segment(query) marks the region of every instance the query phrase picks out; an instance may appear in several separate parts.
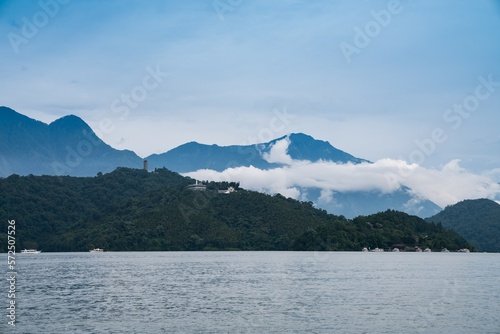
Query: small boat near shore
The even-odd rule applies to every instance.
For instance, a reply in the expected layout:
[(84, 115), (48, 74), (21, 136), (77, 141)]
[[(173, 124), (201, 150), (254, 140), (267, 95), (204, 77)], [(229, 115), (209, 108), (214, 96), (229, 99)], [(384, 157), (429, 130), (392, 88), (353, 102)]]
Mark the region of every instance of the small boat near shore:
[(40, 254), (41, 252), (41, 251), (34, 249), (25, 249), (20, 251), (22, 252), (20, 253), (25, 254)]
[(100, 248), (95, 248), (90, 250), (88, 250), (92, 253), (97, 253), (104, 252), (104, 250)]

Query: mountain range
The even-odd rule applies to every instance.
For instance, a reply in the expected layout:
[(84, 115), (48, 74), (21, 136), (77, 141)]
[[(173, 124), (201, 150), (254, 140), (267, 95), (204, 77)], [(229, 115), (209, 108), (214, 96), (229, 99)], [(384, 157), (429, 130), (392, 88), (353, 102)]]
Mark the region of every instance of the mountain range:
[(63, 117), (53, 122), (48, 125), (18, 113), (10, 108), (0, 107), (0, 177), (5, 177), (12, 174), (25, 175), (31, 174), (36, 175), (55, 175), (92, 176), (100, 172), (110, 172), (119, 166), (128, 167), (140, 167), (143, 160), (133, 152), (126, 150), (117, 150), (108, 145), (98, 138), (90, 127), (79, 117), (72, 115)]
[(154, 154), (147, 157), (146, 158), (152, 168), (160, 168), (164, 167), (182, 173), (190, 172), (202, 169), (208, 169), (220, 172), (232, 167), (246, 167), (253, 166), (260, 169), (269, 169), (283, 166), (283, 164), (278, 162), (270, 162), (266, 159), (266, 155), (276, 143), (288, 138), (290, 144), (288, 145), (287, 154), (294, 160), (304, 160), (315, 162), (321, 160), (332, 161), (338, 163), (356, 163), (369, 162), (366, 160), (357, 158), (345, 152), (334, 147), (329, 143), (325, 141), (317, 140), (310, 136), (302, 133), (292, 133), (292, 134), (278, 138), (268, 142), (255, 145), (235, 145), (222, 147), (217, 145), (208, 145), (195, 142), (189, 142), (162, 154)]
[[(120, 167), (141, 168), (143, 159), (131, 151), (115, 149), (103, 142), (81, 118), (73, 115), (66, 116), (48, 124), (32, 119), (6, 107), (0, 107), (0, 178), (13, 174), (93, 176), (100, 172), (105, 173)], [(229, 146), (208, 145), (195, 142), (186, 143), (161, 154), (155, 154), (145, 157), (151, 169), (164, 167), (176, 172), (183, 173), (204, 169), (222, 171), (229, 167), (250, 166), (265, 169), (276, 168), (283, 164), (267, 162), (262, 153), (268, 152), (273, 145), (287, 136), (283, 136), (269, 142), (255, 145)], [(317, 140), (310, 136), (300, 133), (289, 135), (291, 142), (288, 148), (288, 153), (293, 159), (314, 161), (325, 160), (340, 163), (359, 163), (368, 161), (353, 156), (332, 146), (328, 142)]]
[[(6, 107), (0, 107), (0, 177), (6, 177), (12, 174), (25, 175), (53, 175), (94, 176), (99, 173), (109, 173), (118, 167), (143, 168), (143, 159), (130, 150), (117, 150), (102, 141), (82, 119), (73, 115), (63, 117), (49, 124), (32, 119)], [(187, 173), (205, 169), (221, 172), (232, 167), (252, 167), (262, 170), (271, 170), (287, 166), (287, 161), (274, 157), (274, 148), (286, 140), (286, 160), (314, 162), (324, 161), (339, 164), (371, 164), (368, 160), (356, 157), (333, 146), (329, 142), (316, 139), (304, 133), (294, 133), (267, 142), (250, 145), (237, 145), (227, 146), (209, 145), (192, 142), (181, 145), (162, 154), (154, 154), (144, 158), (148, 161), (150, 169), (165, 168), (180, 173)], [(300, 200), (309, 201), (330, 212), (350, 218), (390, 209), (397, 210), (427, 218), (439, 212), (441, 208), (427, 199), (416, 198), (410, 188), (404, 186), (391, 192), (382, 192), (377, 190), (341, 191), (334, 191), (335, 200), (321, 203), (322, 189), (315, 187), (299, 188), (303, 195)]]

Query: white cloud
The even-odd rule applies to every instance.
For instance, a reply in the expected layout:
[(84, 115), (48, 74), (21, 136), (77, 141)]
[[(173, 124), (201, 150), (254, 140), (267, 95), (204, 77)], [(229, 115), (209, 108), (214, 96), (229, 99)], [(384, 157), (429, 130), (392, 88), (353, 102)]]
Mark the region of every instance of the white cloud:
[(454, 204), (459, 201), (466, 199), (489, 198), (493, 199), (500, 194), (500, 186), (488, 173), (476, 174), (468, 171), (462, 168), (459, 160), (452, 160), (441, 169), (429, 169), (418, 167), (412, 175), (408, 177), (405, 183), (416, 192), (433, 201), (437, 204), (443, 207), (447, 205)]
[(333, 191), (330, 189), (322, 189), (319, 196), (318, 200), (320, 204), (324, 204), (331, 203), (333, 199)]
[(288, 165), (292, 164), (292, 159), (287, 153), (288, 148), (290, 144), (290, 140), (288, 136), (283, 139), (278, 141), (273, 145), (269, 151), (262, 154), (263, 159), (270, 163), (280, 163)]
[(307, 188), (317, 188), (321, 190), (319, 201), (327, 203), (333, 200), (334, 192), (369, 191), (377, 190), (386, 193), (391, 193), (405, 186), (411, 188), (415, 199), (409, 203), (414, 210), (418, 210), (420, 201), (427, 198), (442, 207), (453, 204), (465, 199), (487, 198), (496, 199), (500, 196), (500, 186), (493, 176), (499, 174), (490, 172), (479, 174), (468, 171), (461, 167), (459, 160), (451, 161), (440, 169), (429, 169), (399, 160), (383, 159), (371, 164), (367, 163), (359, 164), (339, 164), (323, 161), (314, 163), (307, 161), (299, 161), (293, 160), (288, 166), (267, 170), (262, 170), (252, 166), (233, 168), (220, 172), (209, 170), (201, 170), (185, 174), (198, 179), (239, 181), (243, 188), (269, 193), (278, 193), (297, 199), (304, 198), (299, 189)]

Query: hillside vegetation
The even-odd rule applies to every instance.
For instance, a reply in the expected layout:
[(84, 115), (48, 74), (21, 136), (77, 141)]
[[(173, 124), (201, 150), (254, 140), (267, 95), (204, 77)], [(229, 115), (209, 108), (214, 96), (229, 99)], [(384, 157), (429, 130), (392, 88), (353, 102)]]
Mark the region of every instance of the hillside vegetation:
[(37, 248), (44, 251), (85, 251), (97, 247), (115, 251), (176, 250), (358, 250), (363, 247), (384, 248), (397, 244), (404, 244), (412, 247), (416, 245), (438, 249), (445, 247), (452, 250), (471, 246), (454, 232), (439, 225), (428, 223), (417, 217), (394, 211), (388, 211), (351, 220), (314, 208), (311, 202), (301, 202), (278, 195), (272, 196), (241, 189), (229, 194), (222, 194), (215, 191), (194, 191), (186, 188), (195, 181), (165, 169), (158, 169), (153, 172), (135, 169), (120, 168), (108, 174), (99, 174), (93, 177), (19, 176), (15, 175), (0, 180), (0, 225), (1, 251), (7, 251), (7, 220), (16, 220), (16, 249)]
[(465, 200), (451, 206), (446, 207), (443, 211), (436, 215), (426, 219), (429, 222), (441, 223), (445, 227), (451, 228), (459, 233), (471, 243), (476, 246), (479, 251), (489, 251), (500, 252), (500, 205), (493, 201), (486, 199), (478, 199), (476, 200)]

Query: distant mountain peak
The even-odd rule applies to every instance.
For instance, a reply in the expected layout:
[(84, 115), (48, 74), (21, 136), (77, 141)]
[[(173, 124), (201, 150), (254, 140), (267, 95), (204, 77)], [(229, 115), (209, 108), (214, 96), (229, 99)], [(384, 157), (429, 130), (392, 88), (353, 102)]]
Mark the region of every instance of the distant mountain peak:
[(56, 120), (49, 124), (49, 127), (59, 127), (63, 126), (73, 128), (87, 128), (91, 129), (90, 128), (86, 122), (78, 116), (72, 114), (70, 115), (64, 116)]
[(322, 140), (318, 140), (311, 136), (307, 134), (299, 132), (300, 133), (291, 133), (287, 136), (290, 137), (292, 139), (307, 140), (316, 141), (320, 141)]
[(31, 118), (27, 116), (17, 112), (14, 110), (8, 107), (2, 106), (0, 106), (0, 120), (1, 120), (3, 124), (7, 125), (8, 122), (34, 122), (40, 124), (46, 124), (42, 122)]
[(15, 114), (22, 115), (18, 113), (14, 110), (8, 107), (4, 106), (0, 106), (0, 112), (3, 113), (8, 114), (6, 113)]
[(135, 167), (140, 168), (143, 160), (131, 151), (119, 151), (106, 144), (96, 136), (93, 130), (79, 117), (75, 115), (70, 115), (62, 117), (49, 124), (32, 119), (6, 107), (0, 107), (0, 177), (7, 176), (14, 173), (22, 175), (35, 174), (85, 176), (92, 176), (100, 172), (107, 172), (119, 167)]
[(321, 160), (339, 163), (345, 163), (349, 162), (357, 164), (357, 163), (370, 162), (370, 161), (356, 157), (333, 146), (327, 141), (319, 140), (309, 135), (302, 133), (292, 133), (288, 135), (274, 140), (277, 141), (288, 137), (290, 143), (287, 152), (290, 157), (295, 160), (308, 160), (312, 162), (316, 162)]
[[(321, 160), (337, 163), (351, 163), (356, 164), (370, 161), (353, 156), (332, 146), (329, 142), (318, 140), (309, 135), (302, 133), (291, 133), (267, 142), (248, 145), (240, 145), (220, 146), (216, 144), (202, 144), (193, 141), (183, 144), (164, 153), (151, 155), (146, 157), (151, 167), (156, 168), (164, 167), (182, 173), (196, 171), (202, 169), (211, 169), (219, 172), (231, 167), (247, 167), (251, 166), (262, 169), (276, 168), (290, 163), (294, 160), (298, 160), (316, 162)], [(282, 142), (285, 138), (288, 142), (285, 148)]]

